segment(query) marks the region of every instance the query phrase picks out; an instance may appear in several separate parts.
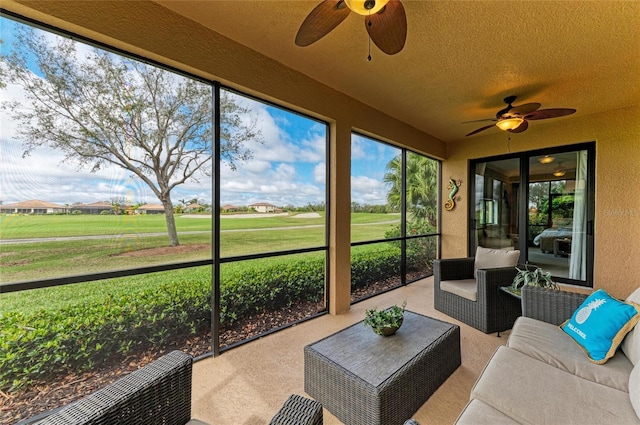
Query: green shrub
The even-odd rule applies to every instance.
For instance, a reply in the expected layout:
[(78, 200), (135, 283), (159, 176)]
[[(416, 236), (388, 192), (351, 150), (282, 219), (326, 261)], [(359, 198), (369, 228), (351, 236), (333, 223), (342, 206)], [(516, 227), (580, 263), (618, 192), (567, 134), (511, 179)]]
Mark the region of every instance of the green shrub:
[(266, 262), (260, 262), (241, 267), (224, 274), (221, 284), (221, 294), (220, 319), (222, 323), (231, 323), (236, 320), (266, 310), (272, 310), (285, 306), (290, 306), (301, 300), (318, 301), (324, 294), (324, 256), (319, 256), (302, 258), (295, 261), (288, 260), (270, 259)]
[(122, 357), (132, 352), (152, 346), (164, 345), (172, 341), (176, 336), (193, 334), (208, 329), (210, 322), (210, 287), (182, 282), (170, 282), (141, 290), (133, 290), (125, 295), (104, 298), (55, 310), (42, 308), (30, 314), (15, 311), (0, 315), (0, 389), (14, 390), (57, 373), (69, 371), (81, 372), (93, 369), (95, 365), (108, 359)]
[[(102, 362), (119, 360), (130, 354), (153, 347), (165, 346), (183, 337), (206, 333), (211, 325), (211, 275), (206, 271), (172, 278), (165, 274), (152, 284), (138, 284), (133, 277), (117, 280), (128, 284), (110, 295), (98, 294), (94, 297), (85, 297), (62, 307), (43, 307), (27, 313), (20, 311), (3, 311), (0, 315), (0, 391), (13, 391), (70, 371), (78, 373), (93, 369)], [(222, 275), (220, 316), (221, 324), (231, 324), (235, 321), (253, 314), (293, 305), (302, 300), (318, 301), (324, 296), (324, 255), (308, 255), (293, 261), (289, 258), (256, 260), (225, 269)], [(352, 256), (352, 286), (362, 286), (399, 274), (400, 249), (390, 244), (383, 245), (356, 251)]]
[(390, 243), (385, 243), (367, 246), (366, 249), (360, 248), (351, 252), (351, 287), (355, 288), (368, 286), (369, 284), (395, 276), (400, 273), (401, 250), (396, 244)]

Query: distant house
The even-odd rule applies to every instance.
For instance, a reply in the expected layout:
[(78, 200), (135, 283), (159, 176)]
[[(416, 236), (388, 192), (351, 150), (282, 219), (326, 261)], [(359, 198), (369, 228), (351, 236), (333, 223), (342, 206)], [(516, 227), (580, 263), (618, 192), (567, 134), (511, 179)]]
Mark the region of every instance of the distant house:
[(136, 211), (137, 214), (163, 214), (165, 211), (163, 206), (159, 204), (146, 204), (139, 206)]
[(204, 208), (204, 207), (196, 203), (192, 203), (182, 208), (182, 210), (184, 213), (188, 213), (201, 212)]
[(256, 211), (262, 213), (270, 213), (278, 211), (279, 209), (278, 207), (272, 204), (263, 202), (259, 202), (261, 203), (257, 203), (249, 205), (249, 207), (254, 209)]
[(223, 212), (236, 212), (238, 211), (238, 207), (235, 206), (230, 204), (228, 204), (221, 206), (222, 213)]
[(86, 204), (78, 203), (80, 204), (75, 204), (70, 207), (70, 212), (79, 211), (83, 214), (100, 214), (106, 211), (114, 211), (113, 207), (110, 203), (104, 202), (93, 202), (95, 203)]
[(39, 200), (29, 200), (15, 203), (12, 204), (0, 205), (0, 213), (11, 214), (58, 214), (67, 213), (68, 207)]

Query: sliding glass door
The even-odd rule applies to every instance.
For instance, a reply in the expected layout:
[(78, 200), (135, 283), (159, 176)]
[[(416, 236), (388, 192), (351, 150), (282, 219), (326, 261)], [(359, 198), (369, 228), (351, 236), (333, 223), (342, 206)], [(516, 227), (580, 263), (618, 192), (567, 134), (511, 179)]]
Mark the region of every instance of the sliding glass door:
[(476, 245), (488, 248), (511, 249), (518, 249), (519, 240), (518, 231), (518, 195), (520, 184), (520, 169), (518, 157), (500, 160), (479, 162), (475, 165), (475, 187), (474, 216), (475, 230), (471, 233), (475, 243), (472, 253)]
[(592, 286), (594, 183), (594, 144), (583, 144), (566, 148), (516, 154), (504, 157), (475, 160), (470, 166), (474, 175), (471, 205), (473, 218), (470, 222), (469, 247), (472, 256), (477, 246), (500, 249), (519, 249), (521, 253), (520, 261), (534, 264), (551, 273), (556, 281), (587, 286)]

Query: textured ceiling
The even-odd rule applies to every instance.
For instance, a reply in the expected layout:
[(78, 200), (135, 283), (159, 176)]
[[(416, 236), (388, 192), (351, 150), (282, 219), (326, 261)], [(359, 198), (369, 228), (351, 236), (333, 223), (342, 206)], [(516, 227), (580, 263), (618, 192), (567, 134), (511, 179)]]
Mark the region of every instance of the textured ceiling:
[[(640, 104), (640, 1), (429, 1), (403, 0), (408, 22), (408, 33), (405, 48), (398, 55), (387, 56), (372, 45), (372, 62), (366, 61), (368, 40), (363, 17), (352, 12), (348, 18), (328, 35), (309, 47), (301, 48), (293, 43), (300, 24), (319, 1), (246, 1), (174, 1), (156, 0), (162, 5), (354, 98), (445, 141), (461, 140), (468, 133), (484, 124), (462, 122), (493, 117), (504, 105), (502, 99), (511, 94), (519, 96), (514, 105), (530, 102), (540, 102), (543, 108), (576, 108), (577, 114), (552, 120), (557, 121)], [(531, 126), (545, 125), (545, 121), (534, 121)], [(494, 127), (480, 134), (501, 131)]]

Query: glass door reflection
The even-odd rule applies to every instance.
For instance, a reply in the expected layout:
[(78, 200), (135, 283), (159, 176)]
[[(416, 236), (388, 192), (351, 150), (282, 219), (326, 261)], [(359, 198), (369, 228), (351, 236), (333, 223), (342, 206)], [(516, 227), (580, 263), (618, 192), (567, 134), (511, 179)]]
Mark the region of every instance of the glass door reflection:
[(552, 276), (580, 280), (586, 280), (586, 221), (587, 151), (575, 151), (553, 155), (531, 157), (529, 161), (528, 202), (528, 227), (527, 231), (528, 261), (551, 273)]

